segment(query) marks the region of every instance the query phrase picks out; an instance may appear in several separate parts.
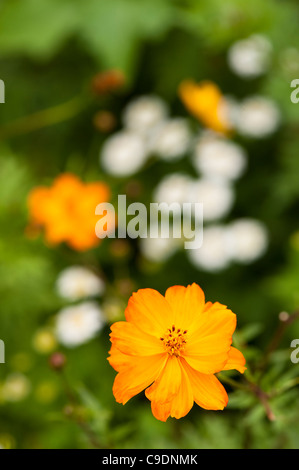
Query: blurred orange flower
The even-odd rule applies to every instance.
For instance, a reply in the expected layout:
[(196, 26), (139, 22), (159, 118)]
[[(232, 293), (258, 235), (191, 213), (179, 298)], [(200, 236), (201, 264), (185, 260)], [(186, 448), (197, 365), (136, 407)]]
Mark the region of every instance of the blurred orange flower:
[(36, 227), (43, 228), (46, 240), (50, 245), (54, 245), (64, 242), (73, 249), (78, 251), (82, 251), (90, 249), (98, 245), (101, 240), (95, 235), (95, 226), (98, 218), (95, 214), (95, 208), (99, 203), (108, 201), (110, 197), (110, 191), (108, 186), (102, 182), (83, 183), (76, 175), (65, 173), (58, 176), (54, 181), (52, 187), (35, 187), (30, 193), (28, 199), (28, 205), (30, 217), (30, 227)]
[(207, 410), (221, 410), (227, 405), (228, 397), (225, 389), (214, 374), (222, 370), (236, 369), (243, 374), (245, 368), (245, 359), (241, 352), (232, 346), (232, 335), (236, 327), (236, 315), (225, 306), (219, 303), (205, 302), (203, 290), (194, 283), (188, 287), (178, 286), (169, 287), (164, 297), (154, 289), (141, 289), (132, 295), (125, 311), (126, 321), (117, 322), (112, 325), (110, 334), (112, 345), (108, 359), (112, 367), (118, 372), (113, 385), (113, 392), (117, 402), (124, 404), (132, 397), (145, 389), (145, 394), (150, 401), (153, 414), (158, 420), (165, 421), (170, 416), (178, 419), (186, 415), (195, 403)]
[(225, 134), (231, 131), (231, 127), (228, 119), (224, 115), (224, 113), (226, 102), (219, 88), (212, 81), (204, 81), (197, 83), (191, 80), (184, 80), (180, 85), (178, 90), (180, 98), (190, 113), (192, 114), (206, 126), (217, 132), (225, 133)]
[(109, 69), (111, 70), (106, 70), (99, 73), (94, 76), (92, 80), (92, 88), (95, 93), (101, 95), (109, 93), (118, 90), (124, 86), (126, 79), (124, 74), (121, 70), (113, 69)]

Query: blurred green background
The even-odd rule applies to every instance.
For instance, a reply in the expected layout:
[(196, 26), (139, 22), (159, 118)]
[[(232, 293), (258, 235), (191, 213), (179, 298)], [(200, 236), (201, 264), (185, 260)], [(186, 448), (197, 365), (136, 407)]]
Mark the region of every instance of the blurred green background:
[[(290, 341), (299, 336), (299, 320), (287, 327), (278, 344), (271, 342), (282, 322), (279, 312), (293, 313), (299, 307), (299, 139), (299, 106), (290, 101), (290, 82), (299, 76), (299, 6), (297, 1), (182, 0), (3, 0), (0, 4), (0, 78), (5, 82), (5, 104), (0, 104), (0, 337), (5, 343), (6, 362), (0, 365), (0, 448), (86, 448), (95, 446), (107, 448), (299, 448), (298, 364), (290, 362)], [(234, 184), (235, 201), (224, 222), (248, 216), (262, 222), (268, 231), (268, 246), (264, 255), (250, 264), (233, 263), (218, 271), (208, 271), (191, 264), (183, 249), (157, 263), (143, 256), (138, 240), (105, 240), (98, 248), (78, 253), (65, 246), (47, 247), (42, 237), (28, 237), (27, 195), (37, 185), (49, 186), (59, 173), (72, 172), (85, 181), (105, 181), (111, 188), (113, 200), (125, 193), (130, 201), (150, 202), (155, 186), (170, 173), (197, 174), (188, 155), (170, 162), (153, 157), (133, 175), (115, 176), (99, 165), (99, 155), (106, 140), (123, 127), (123, 109), (141, 95), (156, 95), (166, 102), (172, 115), (186, 118), (196, 133), (200, 124), (189, 115), (178, 96), (178, 85), (186, 78), (213, 81), (227, 95), (239, 101), (255, 95), (267, 97), (278, 107), (281, 118), (279, 127), (267, 137), (255, 139), (237, 134), (233, 139), (245, 149), (248, 160), (246, 171)], [(186, 418), (159, 423), (151, 414), (149, 402), (142, 393), (123, 406), (116, 403), (111, 391), (115, 373), (106, 360), (109, 348), (109, 323), (121, 318), (131, 292), (150, 286), (162, 293), (171, 285), (186, 285), (194, 281), (202, 287), (208, 300), (224, 303), (238, 315), (236, 342), (247, 359), (251, 375), (267, 396), (267, 405), (255, 394), (226, 384), (230, 399), (228, 407), (222, 412), (203, 411), (195, 405)], [(106, 318), (105, 325), (96, 337), (71, 349), (60, 343), (52, 332), (55, 315), (69, 303), (58, 295), (55, 282), (63, 270), (76, 264), (99, 270), (107, 287), (97, 301)], [(234, 43), (254, 34), (263, 35), (271, 46), (271, 64), (257, 77), (242, 77), (228, 65), (228, 52)], [(120, 70), (126, 80), (117, 89), (100, 92), (92, 87), (95, 77), (110, 70)], [(57, 351), (64, 353), (67, 362), (63, 372), (53, 370), (48, 359)], [(108, 122), (95, 119), (103, 111), (108, 112)], [(268, 404), (276, 417), (269, 420)], [(242, 382), (237, 373), (235, 381)]]

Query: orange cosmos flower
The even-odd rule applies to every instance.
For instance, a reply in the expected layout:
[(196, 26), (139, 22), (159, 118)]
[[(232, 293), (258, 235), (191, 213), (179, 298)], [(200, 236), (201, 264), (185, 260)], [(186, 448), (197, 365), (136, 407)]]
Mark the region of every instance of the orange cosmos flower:
[(179, 95), (182, 101), (191, 114), (192, 114), (203, 123), (203, 124), (217, 132), (228, 133), (231, 129), (229, 121), (223, 116), (226, 102), (219, 88), (212, 81), (203, 81), (198, 84), (190, 80), (184, 80), (179, 87)]
[(225, 306), (219, 303), (205, 302), (203, 290), (194, 283), (188, 287), (178, 286), (169, 287), (164, 297), (154, 289), (141, 289), (132, 295), (125, 311), (126, 321), (117, 322), (112, 325), (110, 334), (112, 345), (108, 359), (112, 367), (118, 372), (113, 385), (113, 392), (117, 402), (124, 404), (132, 397), (145, 389), (145, 395), (150, 400), (153, 414), (158, 420), (165, 421), (170, 416), (178, 419), (186, 415), (195, 403), (207, 410), (221, 410), (227, 405), (228, 397), (225, 389), (214, 374), (222, 370), (236, 369), (243, 374), (245, 367), (245, 360), (241, 352), (232, 346), (232, 335), (236, 327), (236, 315)]
[(64, 242), (77, 251), (82, 251), (90, 249), (96, 246), (100, 243), (100, 239), (95, 235), (95, 226), (98, 218), (95, 215), (95, 208), (99, 203), (108, 201), (110, 197), (110, 191), (108, 186), (104, 183), (100, 182), (84, 183), (76, 176), (72, 174), (66, 173), (58, 176), (51, 187), (45, 187), (43, 186), (34, 188), (29, 195), (28, 202), (31, 226), (43, 228), (46, 240), (50, 245), (54, 245)]

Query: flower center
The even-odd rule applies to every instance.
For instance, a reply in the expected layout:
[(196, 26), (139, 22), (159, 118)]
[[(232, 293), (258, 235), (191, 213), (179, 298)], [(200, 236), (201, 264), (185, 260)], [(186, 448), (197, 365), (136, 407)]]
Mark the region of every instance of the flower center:
[(172, 328), (169, 328), (166, 332), (164, 336), (159, 339), (163, 342), (163, 343), (168, 354), (172, 356), (172, 355), (179, 356), (181, 355), (184, 349), (186, 342), (185, 336), (187, 332), (187, 330), (176, 329), (176, 328), (173, 324)]

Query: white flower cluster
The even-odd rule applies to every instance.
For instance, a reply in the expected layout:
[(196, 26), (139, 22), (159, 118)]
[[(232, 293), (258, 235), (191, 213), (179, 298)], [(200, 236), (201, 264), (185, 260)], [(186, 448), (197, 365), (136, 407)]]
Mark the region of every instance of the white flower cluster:
[(228, 63), (233, 72), (243, 78), (248, 79), (256, 78), (266, 73), (269, 67), (271, 60), (272, 45), (268, 39), (262, 35), (254, 34), (247, 38), (235, 42), (228, 50)]
[(204, 219), (205, 222), (215, 221), (226, 216), (232, 208), (235, 198), (235, 192), (232, 183), (243, 175), (247, 164), (247, 157), (242, 147), (235, 143), (213, 132), (203, 132), (193, 147), (192, 161), (195, 169), (198, 173), (198, 177), (195, 178), (188, 175), (177, 173), (171, 174), (164, 177), (157, 186), (154, 191), (153, 200), (158, 203), (165, 202), (169, 204), (176, 202), (182, 204), (186, 202), (192, 203), (199, 202), (203, 203)]
[(243, 264), (249, 264), (255, 261), (265, 253), (268, 243), (268, 234), (266, 229), (261, 222), (253, 219), (244, 219), (235, 220), (227, 225), (212, 225), (205, 228), (203, 235), (203, 244), (199, 249), (187, 251), (187, 255), (191, 263), (196, 267), (204, 271), (215, 272), (228, 268), (231, 263), (235, 262)]
[[(161, 229), (159, 237), (155, 238), (148, 237), (140, 239), (140, 250), (143, 256), (148, 260), (155, 263), (159, 263), (164, 262), (177, 252), (183, 245), (183, 240), (178, 238), (174, 238), (171, 233), (163, 234), (163, 227)], [(162, 236), (165, 235), (165, 237)]]
[(68, 300), (73, 301), (79, 300), (83, 298), (98, 296), (104, 293), (105, 288), (105, 284), (103, 280), (91, 270), (81, 266), (72, 266), (63, 270), (58, 277), (56, 284), (57, 291), (60, 296)]
[[(188, 255), (194, 264), (202, 268), (209, 265), (212, 270), (227, 267), (230, 261), (250, 262), (262, 255), (266, 249), (267, 239), (265, 228), (257, 221), (236, 221), (225, 227), (221, 225), (232, 209), (236, 198), (234, 184), (245, 174), (248, 164), (247, 153), (241, 145), (231, 138), (210, 130), (192, 131), (187, 119), (180, 117), (172, 117), (164, 100), (158, 96), (144, 95), (131, 100), (124, 110), (122, 117), (122, 129), (111, 136), (105, 142), (100, 155), (101, 166), (109, 174), (119, 177), (132, 176), (144, 167), (150, 156), (169, 162), (175, 162), (186, 155), (190, 157), (196, 176), (177, 172), (168, 174), (155, 186), (152, 202), (172, 204), (172, 203), (203, 202), (204, 231), (204, 245), (196, 254), (190, 249)], [(265, 139), (278, 130), (281, 120), (280, 112), (276, 104), (270, 98), (259, 95), (254, 95), (238, 100), (233, 96), (225, 96), (225, 107), (221, 110), (228, 118), (235, 136), (250, 139)], [(272, 45), (268, 38), (262, 35), (256, 34), (231, 44), (227, 56), (228, 65), (234, 73), (243, 79), (249, 80), (262, 76), (269, 70), (272, 59)], [(168, 259), (182, 246), (182, 240), (161, 237), (156, 239), (144, 238), (140, 240), (141, 253), (147, 259), (158, 262)], [(210, 257), (210, 252), (215, 257), (214, 262)], [(240, 239), (244, 240), (243, 246)]]
[(206, 132), (196, 141), (193, 157), (193, 163), (195, 168), (208, 179), (209, 177), (224, 181), (234, 181), (243, 175), (247, 165), (247, 158), (244, 149), (239, 145), (227, 139), (219, 137), (211, 132)]
[(154, 96), (140, 96), (128, 104), (123, 113), (122, 121), (124, 128), (114, 134), (106, 140), (100, 154), (100, 164), (106, 172), (112, 175), (120, 177), (125, 177), (136, 173), (143, 167), (147, 160), (151, 155), (155, 155), (163, 160), (176, 160), (184, 156), (188, 151), (192, 141), (192, 137), (187, 120), (183, 118), (171, 118), (166, 104), (160, 97)]
[(235, 111), (235, 116), (234, 125), (239, 134), (249, 138), (253, 138), (257, 139), (267, 137), (274, 133), (278, 129), (280, 122), (280, 112), (276, 104), (271, 99), (261, 96), (252, 96), (241, 101)]
[[(186, 250), (187, 256), (192, 264), (201, 269), (209, 271), (215, 271), (227, 268), (231, 262), (251, 263), (264, 254), (267, 246), (267, 231), (261, 222), (251, 219), (242, 219), (234, 221), (227, 225), (221, 224), (221, 220), (229, 215), (235, 200), (235, 192), (233, 183), (244, 175), (247, 165), (247, 155), (242, 147), (229, 139), (210, 131), (204, 131), (195, 142), (193, 148), (192, 163), (199, 176), (194, 177), (181, 173), (173, 173), (165, 176), (156, 187), (153, 194), (153, 201), (157, 203), (179, 203), (181, 207), (186, 202), (203, 202), (204, 231), (203, 236), (203, 246), (197, 249)], [(141, 251), (146, 258), (159, 261), (169, 258), (176, 250), (182, 246), (177, 240), (169, 239), (154, 240), (144, 239), (141, 244)]]
[(194, 178), (184, 174), (174, 173), (164, 177), (154, 190), (153, 201), (159, 204), (165, 201), (167, 204), (178, 203), (182, 206), (183, 203), (193, 203), (198, 202), (203, 203), (204, 221), (213, 221), (225, 216), (229, 211), (233, 204), (235, 195), (231, 185), (224, 181), (208, 177)]
[(71, 302), (78, 301), (79, 303), (70, 305), (63, 308), (57, 313), (55, 328), (55, 334), (58, 341), (66, 347), (75, 347), (88, 341), (94, 337), (100, 330), (104, 326), (105, 320), (103, 313), (97, 302), (93, 298), (102, 295), (105, 289), (104, 281), (92, 271), (84, 267), (78, 266), (72, 266), (62, 271), (59, 276), (56, 283), (56, 288), (59, 295), (63, 298)]
[[(154, 155), (164, 161), (175, 161), (194, 150), (194, 139), (187, 119), (179, 117), (173, 118), (169, 117), (165, 102), (158, 97), (142, 96), (129, 103), (124, 112), (123, 121), (124, 125), (122, 129), (106, 139), (100, 153), (100, 164), (106, 173), (119, 177), (126, 177), (135, 174), (144, 167), (150, 156)], [(251, 96), (239, 102), (227, 97), (227, 113), (233, 128), (239, 134), (248, 138), (260, 139), (269, 136), (277, 130), (280, 124), (280, 112), (277, 106), (271, 99), (261, 96)], [(244, 168), (244, 159), (240, 154), (244, 153), (237, 145), (228, 140), (218, 138), (218, 142), (212, 141), (195, 143), (195, 164), (205, 175), (219, 167), (220, 174), (233, 179), (237, 178)]]
[[(230, 114), (232, 125), (239, 134), (251, 138), (264, 138), (276, 131), (280, 123), (280, 113), (277, 106), (271, 99), (261, 96), (250, 96), (239, 103), (233, 102)], [(244, 79), (253, 79), (265, 74), (269, 69), (271, 62), (272, 45), (268, 38), (262, 35), (255, 34), (244, 39), (237, 41), (229, 48), (227, 58), (229, 66), (234, 73)]]
[(97, 303), (84, 301), (79, 304), (63, 308), (57, 315), (56, 330), (56, 335), (59, 342), (67, 347), (74, 347), (84, 343), (93, 338), (104, 325), (104, 318), (102, 312)]

